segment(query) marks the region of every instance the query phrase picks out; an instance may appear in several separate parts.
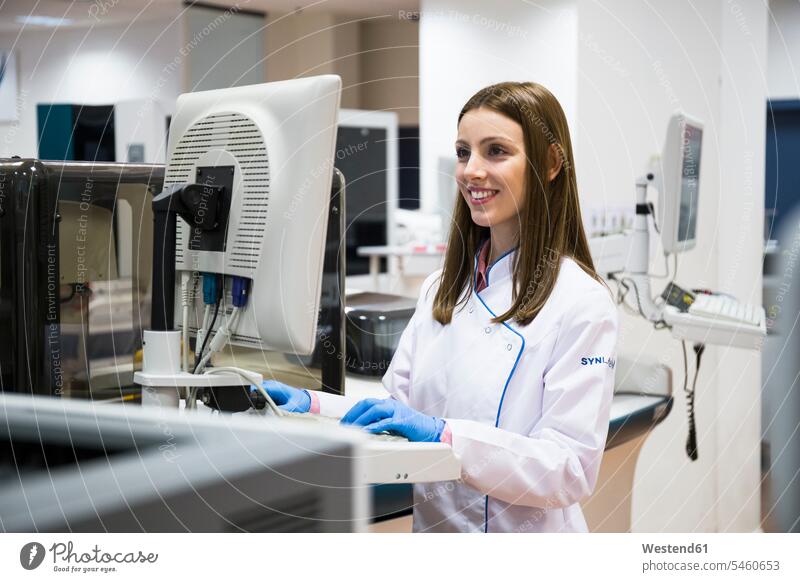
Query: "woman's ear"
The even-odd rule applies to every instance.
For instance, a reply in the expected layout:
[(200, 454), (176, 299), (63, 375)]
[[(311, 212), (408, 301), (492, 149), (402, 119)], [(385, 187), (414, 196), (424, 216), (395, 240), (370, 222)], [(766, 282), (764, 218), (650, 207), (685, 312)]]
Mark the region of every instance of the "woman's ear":
[(553, 181), (562, 169), (563, 163), (563, 157), (561, 154), (561, 148), (556, 144), (550, 144), (548, 152), (548, 182)]

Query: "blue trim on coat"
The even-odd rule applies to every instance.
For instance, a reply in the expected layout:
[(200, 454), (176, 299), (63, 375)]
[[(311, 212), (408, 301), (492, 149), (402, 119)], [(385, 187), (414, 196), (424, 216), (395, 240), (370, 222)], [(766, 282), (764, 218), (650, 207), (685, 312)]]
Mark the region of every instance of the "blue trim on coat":
[(486, 281), (487, 287), (489, 284), (489, 277), (491, 269), (501, 260), (513, 252), (518, 248), (514, 247), (502, 255), (489, 265), (487, 266), (486, 277)]
[[(509, 375), (506, 380), (498, 407), (495, 424), (495, 428), (499, 428), (499, 423), (502, 407), (508, 386), (520, 360), (525, 347), (525, 340), (523, 336), (506, 323), (502, 322), (503, 326), (516, 335), (522, 340), (522, 345), (519, 351), (513, 367)], [(489, 496), (487, 495), (485, 499), (484, 533), (488, 533), (488, 504)], [(495, 313), (489, 307), (476, 291), (476, 296), (484, 307), (493, 317), (497, 317)], [(475, 260), (475, 280), (477, 280), (477, 254)], [(495, 264), (500, 260), (514, 250), (514, 249), (506, 253), (491, 265)], [(488, 285), (488, 268), (487, 270), (487, 287)]]

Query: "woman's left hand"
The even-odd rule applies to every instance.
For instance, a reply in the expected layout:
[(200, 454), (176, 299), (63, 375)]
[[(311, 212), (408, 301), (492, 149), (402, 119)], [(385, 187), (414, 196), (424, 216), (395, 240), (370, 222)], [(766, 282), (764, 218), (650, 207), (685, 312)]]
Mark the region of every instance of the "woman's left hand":
[(392, 398), (386, 399), (377, 399), (372, 398), (358, 401), (341, 420), (342, 424), (351, 424), (362, 427), (369, 432), (373, 433), (390, 432), (398, 434), (413, 442), (439, 442), (445, 426), (445, 421), (436, 417), (425, 415)]

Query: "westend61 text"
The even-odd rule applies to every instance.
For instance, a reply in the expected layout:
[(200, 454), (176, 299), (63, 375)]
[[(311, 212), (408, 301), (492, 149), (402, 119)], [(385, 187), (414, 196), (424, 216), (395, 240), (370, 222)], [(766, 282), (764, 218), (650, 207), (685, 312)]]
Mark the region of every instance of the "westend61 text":
[(668, 545), (642, 544), (643, 553), (675, 553), (679, 554), (688, 553), (708, 553), (708, 549), (707, 544), (703, 544), (695, 543), (696, 544), (680, 545)]

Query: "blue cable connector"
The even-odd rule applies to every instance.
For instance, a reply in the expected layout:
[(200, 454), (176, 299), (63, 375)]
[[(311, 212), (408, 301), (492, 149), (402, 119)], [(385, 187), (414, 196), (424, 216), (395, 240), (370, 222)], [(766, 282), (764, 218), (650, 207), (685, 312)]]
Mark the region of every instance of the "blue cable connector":
[(242, 308), (247, 304), (250, 280), (244, 277), (234, 276), (232, 284), (232, 302), (234, 307)]
[(220, 288), (219, 283), (220, 276), (213, 273), (203, 273), (203, 300), (206, 305), (215, 305), (219, 297)]

